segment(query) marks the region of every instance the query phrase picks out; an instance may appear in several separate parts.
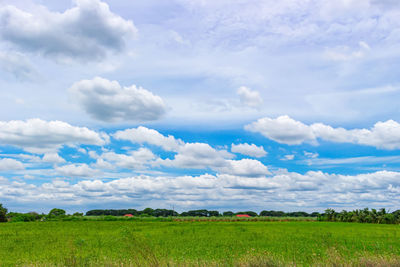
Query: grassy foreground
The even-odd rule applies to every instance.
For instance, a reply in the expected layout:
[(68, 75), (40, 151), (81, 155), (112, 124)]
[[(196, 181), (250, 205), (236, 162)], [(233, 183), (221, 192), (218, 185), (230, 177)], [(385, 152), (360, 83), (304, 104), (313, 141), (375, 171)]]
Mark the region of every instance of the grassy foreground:
[(228, 222), (185, 221), (181, 222), (137, 221), (75, 221), (65, 222), (52, 222), (10, 223), (0, 224), (0, 266), (295, 266), (400, 266), (400, 227), (396, 225), (385, 225), (350, 223), (310, 222), (266, 222), (262, 221)]

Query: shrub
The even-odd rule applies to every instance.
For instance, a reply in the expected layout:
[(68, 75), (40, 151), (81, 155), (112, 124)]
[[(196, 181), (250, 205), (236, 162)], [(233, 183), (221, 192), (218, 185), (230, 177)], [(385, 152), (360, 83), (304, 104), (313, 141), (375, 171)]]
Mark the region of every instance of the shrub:
[(7, 209), (3, 207), (1, 203), (0, 204), (0, 222), (5, 222), (9, 221), (7, 219)]

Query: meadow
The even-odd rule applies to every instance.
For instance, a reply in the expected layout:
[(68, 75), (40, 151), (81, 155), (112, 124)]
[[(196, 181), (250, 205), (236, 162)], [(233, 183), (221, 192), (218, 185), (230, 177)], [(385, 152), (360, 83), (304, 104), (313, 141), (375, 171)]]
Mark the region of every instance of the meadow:
[(278, 221), (233, 221), (184, 220), (180, 221), (166, 220), (133, 220), (109, 221), (92, 219), (87, 221), (60, 221), (8, 223), (0, 224), (0, 266), (400, 266), (400, 230), (399, 225), (284, 220)]

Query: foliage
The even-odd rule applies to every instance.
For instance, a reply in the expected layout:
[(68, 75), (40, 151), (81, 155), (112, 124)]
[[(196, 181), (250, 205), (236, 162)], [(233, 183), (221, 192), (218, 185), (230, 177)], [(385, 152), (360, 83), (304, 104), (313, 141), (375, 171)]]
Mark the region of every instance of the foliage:
[(7, 216), (10, 220), (12, 222), (30, 222), (40, 220), (46, 215), (41, 215), (35, 212), (23, 213), (19, 213), (11, 212), (7, 214)]
[(48, 215), (50, 216), (48, 217), (55, 217), (64, 216), (66, 213), (66, 211), (62, 209), (55, 208), (51, 210)]
[(225, 213), (224, 211), (222, 215), (225, 216), (234, 216), (235, 215), (234, 212), (230, 211), (225, 211)]
[(392, 212), (394, 213), (389, 213), (383, 208), (379, 210), (364, 208), (366, 209), (349, 211), (344, 210), (340, 212), (336, 212), (336, 211), (332, 209), (327, 209), (322, 215), (321, 213), (317, 220), (324, 221), (328, 221), (349, 222), (370, 223), (387, 224), (391, 224), (400, 223), (400, 212), (399, 210)]
[[(163, 209), (157, 209), (147, 208), (141, 211), (134, 209), (122, 209), (116, 210), (112, 209), (106, 210), (99, 209), (87, 211), (85, 217), (82, 213), (76, 212), (72, 215), (66, 215), (65, 210), (55, 208), (50, 211), (48, 216), (34, 212), (26, 213), (19, 213), (11, 212), (7, 214), (7, 210), (0, 205), (0, 221), (23, 222), (43, 220), (53, 220), (76, 221), (93, 220), (86, 216), (95, 217), (95, 220), (125, 220), (129, 219), (134, 220), (141, 218), (175, 218), (179, 221), (192, 220), (198, 220), (195, 218), (208, 218), (212, 221), (220, 220), (221, 221), (239, 221), (235, 215), (244, 214), (251, 216), (249, 219), (257, 221), (272, 221), (268, 218), (280, 218), (277, 220), (294, 220), (291, 218), (299, 218), (299, 220), (313, 220), (326, 221), (349, 222), (389, 224), (396, 224), (400, 223), (400, 210), (389, 213), (383, 208), (379, 210), (366, 208), (361, 210), (335, 212), (333, 209), (328, 209), (323, 213), (314, 212), (310, 213), (301, 211), (293, 212), (289, 212), (269, 210), (264, 210), (258, 214), (252, 211), (244, 211), (238, 212), (226, 211), (222, 213), (215, 211), (205, 209), (185, 211), (180, 214), (173, 210)], [(133, 214), (133, 218), (126, 217), (117, 219), (111, 217), (122, 217), (127, 214)]]
[(104, 210), (100, 209), (95, 209), (97, 210), (90, 210), (86, 212), (86, 216), (101, 216), (105, 215), (118, 216), (123, 216), (126, 214), (131, 214), (135, 216), (140, 215), (140, 214), (137, 210), (133, 209), (122, 209), (118, 210), (112, 209), (108, 209)]
[(0, 222), (7, 222), (7, 209), (5, 207), (4, 208), (0, 202)]
[(166, 209), (155, 209), (147, 208), (142, 211), (139, 211), (135, 209), (124, 209), (114, 210), (116, 209), (103, 210), (99, 209), (93, 210), (86, 212), (86, 216), (105, 216), (109, 215), (114, 216), (123, 216), (127, 214), (131, 214), (135, 216), (148, 216), (161, 217), (176, 216), (180, 215), (175, 211)]
[(318, 212), (314, 212), (310, 214), (306, 212), (301, 211), (295, 212), (288, 212), (269, 210), (271, 211), (269, 211), (264, 210), (260, 212), (260, 216), (280, 217), (318, 217), (319, 213)]
[(209, 211), (205, 209), (200, 209), (202, 210), (189, 210), (191, 211), (181, 213), (181, 216), (201, 217), (206, 217), (219, 216), (219, 212), (217, 211)]

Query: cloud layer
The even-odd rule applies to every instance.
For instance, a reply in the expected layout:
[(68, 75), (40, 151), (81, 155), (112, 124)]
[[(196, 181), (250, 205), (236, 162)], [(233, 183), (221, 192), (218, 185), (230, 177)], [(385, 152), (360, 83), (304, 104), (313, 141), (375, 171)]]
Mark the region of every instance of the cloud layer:
[(291, 145), (298, 145), (305, 142), (314, 143), (319, 139), (332, 142), (341, 143), (348, 143), (372, 146), (381, 149), (391, 150), (400, 148), (400, 125), (397, 121), (390, 120), (383, 122), (378, 122), (370, 129), (355, 129), (349, 130), (342, 128), (334, 128), (328, 125), (321, 123), (316, 123), (308, 125), (293, 119), (288, 116), (281, 116), (274, 119), (268, 117), (259, 119), (257, 121), (245, 126), (246, 130), (260, 133), (264, 136), (279, 143)]
[(49, 122), (39, 119), (31, 119), (26, 121), (0, 121), (0, 145), (10, 145), (19, 147), (26, 151), (34, 153), (40, 153), (53, 152), (65, 145), (69, 145), (84, 144), (101, 146), (106, 144), (108, 141), (108, 136), (102, 133), (98, 133), (85, 127), (76, 127), (64, 122), (58, 121), (49, 121)]
[(131, 204), (133, 200), (137, 207), (144, 207), (150, 204), (154, 207), (162, 207), (173, 205), (179, 209), (213, 206), (218, 209), (239, 209), (249, 207), (257, 211), (264, 209), (287, 209), (315, 210), (319, 207), (348, 208), (379, 207), (397, 207), (400, 203), (399, 195), (400, 189), (400, 174), (396, 172), (389, 172), (385, 171), (356, 175), (336, 175), (319, 172), (307, 172), (305, 175), (284, 171), (276, 173), (269, 177), (249, 178), (232, 175), (211, 175), (170, 177), (162, 176), (153, 177), (147, 176), (137, 176), (109, 181), (95, 180), (88, 180), (80, 181), (74, 184), (61, 180), (57, 180), (39, 185), (34, 185), (21, 182), (11, 182), (6, 179), (0, 180), (1, 185), (0, 198), (9, 201), (20, 201), (24, 203), (34, 203), (40, 201), (54, 205), (83, 206), (88, 205), (97, 207), (109, 203), (123, 203), (122, 205)]

